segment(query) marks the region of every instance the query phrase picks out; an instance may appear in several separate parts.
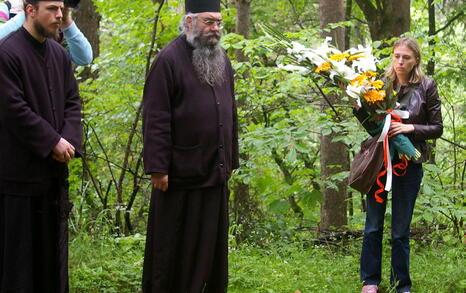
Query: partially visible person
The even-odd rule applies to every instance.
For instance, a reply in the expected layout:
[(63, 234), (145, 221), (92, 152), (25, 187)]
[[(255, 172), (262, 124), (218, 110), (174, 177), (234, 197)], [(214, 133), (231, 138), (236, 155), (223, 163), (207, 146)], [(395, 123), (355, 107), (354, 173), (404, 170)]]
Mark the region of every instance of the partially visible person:
[(23, 11), (24, 7), (24, 1), (22, 0), (9, 0), (1, 3), (0, 4), (0, 23), (7, 21), (11, 18), (12, 18), (17, 14)]
[(63, 2), (58, 0), (28, 0), (25, 7), (26, 19), (24, 26), (0, 40), (0, 234), (0, 292), (55, 293), (68, 292), (68, 271), (67, 220), (71, 205), (68, 198), (68, 172), (67, 163), (81, 155), (81, 101), (69, 56), (65, 49), (51, 38), (58, 32), (63, 15)]
[[(93, 54), (91, 45), (72, 19), (71, 14), (72, 8), (66, 6), (63, 13), (63, 17), (60, 29), (63, 34), (63, 36), (70, 54), (71, 59), (75, 64), (84, 66), (90, 64), (93, 59)], [(10, 15), (15, 15), (5, 23), (0, 23), (0, 39), (3, 38), (12, 32), (20, 28), (25, 23), (25, 16), (24, 11), (18, 11), (17, 7), (12, 14), (12, 11), (15, 6), (12, 6), (9, 11)], [(15, 0), (10, 4), (18, 6), (17, 1), (21, 2), (24, 0)], [(61, 39), (60, 34), (54, 37), (58, 42)], [(8, 6), (4, 3), (1, 3), (5, 6), (0, 6), (0, 8)], [(0, 17), (2, 16), (3, 8), (0, 12)]]
[(1, 3), (0, 4), (0, 25), (1, 25), (9, 20), (9, 11), (10, 9), (8, 3), (3, 2)]
[[(420, 159), (409, 161), (405, 176), (394, 176), (392, 185), (391, 242), (392, 247), (391, 260), (391, 284), (396, 287), (396, 292), (410, 292), (412, 284), (409, 271), (409, 262), (410, 248), (409, 244), (410, 226), (416, 199), (423, 176), (422, 162), (426, 160), (427, 145), (426, 140), (439, 138), (443, 131), (443, 125), (441, 111), (441, 105), (435, 80), (425, 77), (421, 69), (421, 53), (419, 45), (414, 38), (401, 38), (394, 43), (392, 62), (385, 76), (394, 80), (394, 85), (398, 92), (398, 100), (401, 109), (409, 111), (410, 117), (402, 122), (391, 122), (388, 135), (405, 134), (422, 154)], [(382, 243), (384, 220), (387, 198), (387, 192), (382, 193), (383, 203), (376, 202), (374, 194), (379, 187), (375, 184), (367, 195), (366, 219), (360, 264), (360, 273), (363, 284), (362, 293), (378, 293), (378, 286), (381, 281)], [(360, 120), (365, 128), (369, 130), (377, 128), (375, 124), (366, 119), (368, 115), (363, 109), (357, 107), (354, 112), (355, 116)], [(399, 157), (396, 153), (393, 164), (399, 163)]]

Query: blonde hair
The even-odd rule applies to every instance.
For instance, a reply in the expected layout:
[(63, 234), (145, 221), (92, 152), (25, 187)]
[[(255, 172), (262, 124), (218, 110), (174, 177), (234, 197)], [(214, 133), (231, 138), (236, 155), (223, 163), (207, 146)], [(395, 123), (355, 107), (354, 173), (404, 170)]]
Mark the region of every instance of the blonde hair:
[[(412, 84), (416, 83), (420, 83), (425, 77), (425, 75), (422, 70), (421, 65), (421, 52), (420, 47), (416, 39), (409, 37), (401, 38), (394, 42), (393, 47), (393, 52), (395, 48), (400, 46), (404, 46), (410, 49), (414, 54), (416, 58), (417, 62), (413, 68), (408, 82)], [(396, 80), (396, 73), (394, 67), (394, 59), (392, 61), (389, 68), (385, 75), (387, 77), (393, 80)]]

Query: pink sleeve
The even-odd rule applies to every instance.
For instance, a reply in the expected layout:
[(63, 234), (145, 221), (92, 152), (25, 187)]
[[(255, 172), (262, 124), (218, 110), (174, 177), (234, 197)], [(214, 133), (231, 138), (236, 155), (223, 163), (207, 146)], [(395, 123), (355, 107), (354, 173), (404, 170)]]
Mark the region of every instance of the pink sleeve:
[(0, 11), (0, 20), (4, 20), (5, 22), (9, 20), (9, 16), (2, 11)]

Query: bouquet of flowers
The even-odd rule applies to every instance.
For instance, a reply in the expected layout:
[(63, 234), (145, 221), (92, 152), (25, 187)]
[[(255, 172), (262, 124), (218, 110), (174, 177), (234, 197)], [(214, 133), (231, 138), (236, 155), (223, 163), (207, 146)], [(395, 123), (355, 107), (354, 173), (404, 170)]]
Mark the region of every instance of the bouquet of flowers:
[[(387, 137), (391, 121), (401, 122), (401, 119), (409, 118), (409, 112), (397, 110), (397, 94), (393, 89), (393, 81), (389, 79), (382, 79), (380, 75), (376, 73), (378, 60), (373, 56), (371, 47), (364, 47), (360, 45), (356, 48), (351, 48), (342, 52), (329, 44), (330, 38), (326, 39), (314, 49), (309, 48), (298, 42), (291, 40), (281, 32), (265, 24), (262, 29), (268, 37), (272, 39), (275, 45), (287, 52), (285, 56), (289, 64), (281, 64), (277, 67), (309, 76), (316, 75), (324, 77), (333, 86), (340, 89), (344, 88), (347, 96), (352, 99), (369, 114), (369, 118), (380, 127), (369, 132), (372, 136), (380, 133), (379, 141), (384, 143), (384, 158), (386, 170), (379, 177), (387, 173), (387, 182), (380, 192), (391, 189), (392, 168), (406, 169), (408, 158), (418, 158), (420, 153), (413, 145), (407, 136), (400, 134), (393, 137)], [(391, 161), (395, 153), (396, 149), (403, 162), (392, 167)], [(379, 202), (383, 201), (376, 193), (376, 197)]]

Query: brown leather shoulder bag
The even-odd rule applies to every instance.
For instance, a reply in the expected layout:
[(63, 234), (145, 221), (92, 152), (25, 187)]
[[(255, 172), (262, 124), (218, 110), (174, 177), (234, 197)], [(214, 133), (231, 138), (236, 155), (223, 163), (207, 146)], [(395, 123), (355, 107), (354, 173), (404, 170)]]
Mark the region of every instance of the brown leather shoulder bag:
[(349, 178), (348, 178), (350, 186), (364, 194), (368, 193), (376, 180), (377, 175), (383, 167), (384, 160), (383, 159), (383, 142), (377, 142), (379, 134), (366, 140), (361, 143), (361, 149), (359, 153), (355, 155), (351, 164)]

